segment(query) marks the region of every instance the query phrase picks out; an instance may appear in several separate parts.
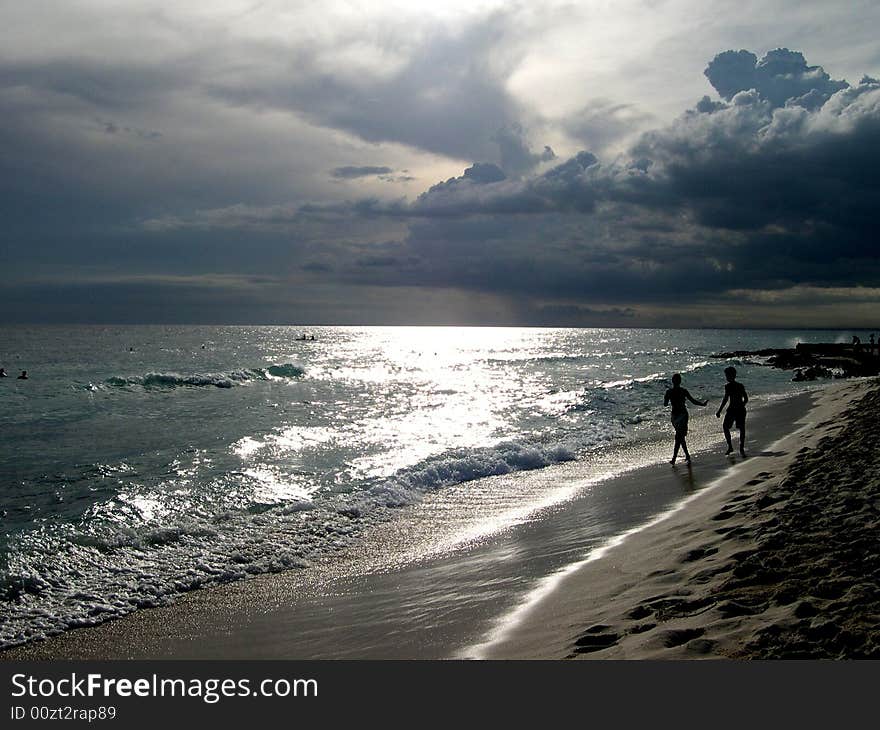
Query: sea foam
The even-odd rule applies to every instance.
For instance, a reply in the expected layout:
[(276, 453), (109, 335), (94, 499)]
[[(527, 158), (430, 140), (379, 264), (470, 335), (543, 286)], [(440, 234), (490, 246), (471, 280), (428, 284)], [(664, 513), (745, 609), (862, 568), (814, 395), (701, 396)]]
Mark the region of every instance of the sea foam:
[(112, 376), (105, 381), (107, 385), (118, 387), (140, 386), (147, 389), (170, 389), (180, 387), (206, 387), (229, 388), (252, 381), (261, 380), (298, 378), (305, 374), (305, 369), (301, 366), (291, 363), (286, 363), (262, 368), (251, 368), (231, 371), (223, 373), (199, 373), (183, 374), (175, 372), (150, 372), (143, 375), (129, 376)]

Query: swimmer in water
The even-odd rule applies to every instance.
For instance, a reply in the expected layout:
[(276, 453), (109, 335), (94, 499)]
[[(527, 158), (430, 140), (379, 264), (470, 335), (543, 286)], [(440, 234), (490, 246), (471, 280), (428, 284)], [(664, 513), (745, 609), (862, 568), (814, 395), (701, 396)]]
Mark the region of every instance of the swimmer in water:
[(26, 370), (22, 370), (21, 374), (19, 375), (17, 379), (28, 379), (27, 371)]

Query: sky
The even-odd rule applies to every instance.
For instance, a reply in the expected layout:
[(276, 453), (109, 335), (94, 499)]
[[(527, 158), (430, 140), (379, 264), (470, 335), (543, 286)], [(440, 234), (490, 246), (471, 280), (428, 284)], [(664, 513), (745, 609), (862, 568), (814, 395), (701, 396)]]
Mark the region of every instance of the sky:
[(500, 2), (484, 0), (408, 1), (154, 0), (0, 0), (0, 322), (621, 326), (880, 327), (880, 259), (877, 248), (880, 196), (880, 6), (877, 2), (618, 0)]

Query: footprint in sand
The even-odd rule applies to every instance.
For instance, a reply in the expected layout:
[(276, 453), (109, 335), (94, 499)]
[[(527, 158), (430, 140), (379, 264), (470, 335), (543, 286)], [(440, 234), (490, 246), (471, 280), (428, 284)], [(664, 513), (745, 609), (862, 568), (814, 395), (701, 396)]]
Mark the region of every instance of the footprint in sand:
[(714, 599), (708, 598), (684, 599), (668, 598), (666, 597), (661, 599), (652, 601), (650, 605), (660, 620), (667, 620), (671, 618), (677, 618), (699, 614), (714, 605)]
[(784, 500), (786, 498), (782, 496), (765, 495), (760, 496), (755, 504), (759, 509), (763, 509)]
[(688, 642), (685, 648), (689, 651), (700, 654), (708, 654), (714, 651), (717, 642), (713, 640), (702, 638), (697, 638)]
[(739, 562), (743, 561), (756, 554), (758, 552), (755, 550), (743, 550), (733, 554), (730, 559), (735, 562)]
[(724, 564), (701, 570), (692, 576), (691, 581), (696, 584), (704, 584), (712, 580), (717, 576), (723, 573), (730, 572), (733, 568), (733, 566), (729, 564)]
[(669, 630), (661, 633), (661, 641), (663, 645), (669, 648), (680, 646), (692, 640), (701, 637), (706, 631), (701, 628), (696, 628), (692, 629), (687, 629)]
[(590, 634), (588, 633), (575, 641), (575, 654), (580, 654), (596, 652), (614, 645), (617, 643), (620, 637), (617, 633), (599, 634)]
[(654, 610), (643, 604), (637, 606), (629, 611), (626, 615), (626, 618), (637, 620), (648, 617), (654, 613)]
[(642, 624), (637, 624), (629, 628), (629, 634), (638, 634), (646, 632), (653, 629), (658, 625), (655, 623), (646, 623)]
[(754, 615), (762, 612), (765, 609), (749, 606), (732, 600), (721, 603), (716, 608), (723, 618), (730, 618)]
[(712, 555), (718, 552), (718, 549), (714, 547), (705, 546), (691, 550), (682, 558), (682, 562), (693, 562)]
[(765, 472), (759, 472), (755, 478), (745, 483), (750, 486), (754, 486), (762, 483), (772, 476), (772, 474)]
[(729, 528), (723, 532), (716, 530), (716, 533), (723, 534), (725, 540), (736, 539), (746, 539), (751, 537), (751, 530), (747, 527), (742, 525), (735, 527)]

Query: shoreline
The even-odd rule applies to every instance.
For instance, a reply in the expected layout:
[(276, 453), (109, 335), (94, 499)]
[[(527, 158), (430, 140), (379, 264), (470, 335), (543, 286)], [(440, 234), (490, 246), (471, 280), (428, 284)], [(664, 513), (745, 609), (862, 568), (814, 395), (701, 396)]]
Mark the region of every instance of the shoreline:
[[(448, 554), (433, 554), (399, 568), (372, 568), (368, 557), (352, 551), (347, 559), (363, 561), (365, 575), (341, 578), (331, 569), (280, 573), (193, 592), (169, 606), (138, 611), (106, 623), (67, 631), (45, 640), (12, 647), (0, 653), (0, 659), (115, 658), (453, 658), (468, 656), (465, 648), (485, 640), (503, 614), (515, 609), (533, 586), (628, 530), (641, 533), (645, 522), (681, 502), (698, 496), (734, 463), (734, 470), (765, 459), (759, 449), (791, 430), (791, 421), (812, 412), (810, 402), (818, 390), (779, 401), (755, 412), (750, 442), (759, 452), (745, 462), (720, 456), (714, 449), (695, 452), (695, 467), (671, 467), (666, 463), (637, 468), (581, 490), (580, 494), (496, 535)], [(554, 481), (564, 477), (574, 484), (585, 466), (575, 462), (557, 469), (513, 474), (509, 479), (526, 485), (537, 481), (541, 489), (560, 488)], [(608, 534), (591, 534), (591, 520), (609, 519), (601, 510), (612, 497), (630, 513)], [(431, 527), (425, 519), (414, 530)], [(665, 506), (654, 506), (662, 494)], [(442, 495), (437, 495), (438, 509), (442, 509)]]
[(639, 659), (854, 658), (880, 655), (880, 592), (876, 588), (879, 478), (852, 481), (862, 462), (846, 461), (848, 449), (863, 454), (875, 452), (880, 435), (869, 414), (856, 414), (856, 408), (876, 408), (880, 401), (876, 380), (829, 385), (799, 428), (774, 443), (766, 459), (745, 461), (695, 498), (691, 504), (609, 548), (604, 555), (561, 578), (558, 586), (478, 652), (485, 659)]

